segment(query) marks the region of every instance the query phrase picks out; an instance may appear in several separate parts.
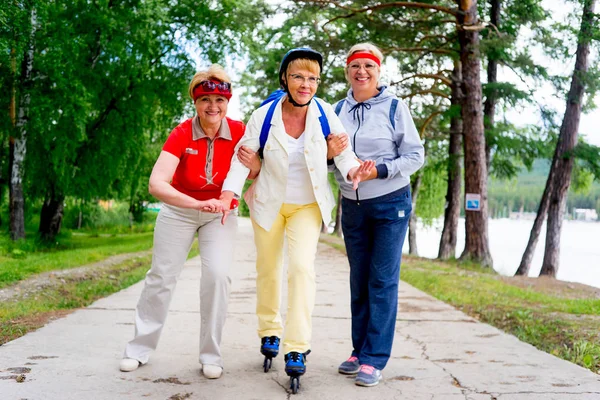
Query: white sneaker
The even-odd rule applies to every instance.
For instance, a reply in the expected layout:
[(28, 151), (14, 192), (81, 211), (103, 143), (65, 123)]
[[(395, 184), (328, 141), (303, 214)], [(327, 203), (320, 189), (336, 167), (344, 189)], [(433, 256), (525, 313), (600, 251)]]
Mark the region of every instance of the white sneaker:
[(130, 358), (123, 358), (120, 362), (120, 370), (124, 372), (130, 372), (135, 370), (140, 366), (140, 362), (138, 360)]
[(216, 379), (221, 377), (223, 369), (219, 366), (213, 365), (204, 364), (202, 368), (203, 375), (207, 378), (210, 379)]

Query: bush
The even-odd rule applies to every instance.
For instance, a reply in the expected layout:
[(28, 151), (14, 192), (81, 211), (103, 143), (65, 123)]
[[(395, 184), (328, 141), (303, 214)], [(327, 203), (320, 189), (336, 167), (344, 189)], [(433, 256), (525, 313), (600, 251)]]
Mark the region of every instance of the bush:
[(143, 219), (141, 223), (134, 222), (129, 210), (129, 205), (126, 203), (118, 203), (107, 209), (104, 208), (97, 203), (84, 203), (76, 204), (74, 202), (66, 204), (63, 222), (63, 227), (70, 229), (77, 229), (81, 211), (81, 229), (96, 232), (113, 233), (144, 232), (152, 230), (157, 213), (153, 211), (145, 211), (143, 214)]

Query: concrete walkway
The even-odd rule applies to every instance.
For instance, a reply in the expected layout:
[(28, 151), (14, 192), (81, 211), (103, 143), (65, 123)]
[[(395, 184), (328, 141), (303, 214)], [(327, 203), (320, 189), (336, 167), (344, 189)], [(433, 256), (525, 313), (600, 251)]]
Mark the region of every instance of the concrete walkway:
[[(77, 399), (218, 399), (251, 400), (302, 398), (310, 399), (503, 400), (600, 400), (600, 376), (540, 351), (488, 325), (483, 324), (402, 282), (400, 289), (400, 302), (393, 356), (383, 373), (384, 381), (374, 388), (356, 387), (351, 378), (337, 374), (337, 365), (348, 356), (351, 349), (348, 274), (348, 264), (344, 255), (325, 245), (319, 245), (317, 265), (318, 292), (313, 321), (313, 352), (308, 359), (308, 372), (302, 379), (300, 393), (295, 396), (288, 393), (288, 379), (283, 370), (283, 357), (277, 357), (270, 373), (263, 373), (254, 313), (255, 296), (254, 251), (249, 220), (241, 219), (229, 314), (222, 344), (225, 362), (225, 373), (221, 379), (209, 381), (199, 374), (198, 357), (199, 306), (198, 299), (199, 258), (190, 260), (181, 277), (159, 347), (148, 364), (131, 373), (118, 372), (118, 365), (125, 344), (133, 335), (133, 311), (142, 287), (140, 283), (52, 323), (39, 330), (0, 347), (0, 399), (56, 400)], [(20, 383), (14, 378), (25, 374), (25, 380)]]

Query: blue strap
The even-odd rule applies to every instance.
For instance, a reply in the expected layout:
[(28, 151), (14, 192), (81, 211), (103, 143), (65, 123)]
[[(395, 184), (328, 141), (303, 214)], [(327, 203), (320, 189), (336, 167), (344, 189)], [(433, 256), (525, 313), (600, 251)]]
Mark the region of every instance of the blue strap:
[(265, 119), (261, 128), (260, 136), (259, 141), (259, 154), (262, 155), (262, 151), (267, 141), (271, 125), (272, 118), (276, 107), (279, 102), (279, 98), (277, 101), (272, 100), (272, 103), (267, 112)]
[(393, 130), (395, 130), (395, 115), (398, 104), (398, 99), (392, 99), (392, 102), (390, 107), (389, 116), (390, 122), (392, 126)]
[[(267, 141), (269, 134), (272, 120), (275, 109), (280, 100), (282, 96), (272, 99), (268, 99), (262, 104), (267, 104), (270, 100), (272, 103), (268, 110), (262, 125), (259, 140), (259, 147), (258, 154), (262, 157), (264, 147)], [(320, 104), (315, 97), (314, 100), (318, 107), (320, 112), (319, 121), (320, 122), (324, 137), (326, 138), (331, 132), (330, 126), (324, 110)]]
[(315, 97), (315, 101), (319, 109), (320, 113), (319, 119), (324, 137), (327, 138), (327, 137), (330, 133), (331, 132), (329, 123), (323, 108), (322, 107), (317, 99)]
[(345, 101), (345, 99), (341, 99), (336, 105), (335, 110), (336, 115), (338, 115), (339, 117), (342, 108)]

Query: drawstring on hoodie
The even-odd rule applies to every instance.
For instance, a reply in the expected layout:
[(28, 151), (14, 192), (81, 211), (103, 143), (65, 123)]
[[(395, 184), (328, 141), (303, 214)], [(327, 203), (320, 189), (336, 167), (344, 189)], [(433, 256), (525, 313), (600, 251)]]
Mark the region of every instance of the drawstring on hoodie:
[[(364, 122), (364, 115), (365, 109), (369, 111), (372, 107), (370, 103), (360, 102), (353, 106), (349, 109), (348, 113), (353, 113), (353, 120), (358, 120), (358, 126), (355, 132), (353, 137), (354, 139), (353, 148), (356, 154), (356, 139), (357, 133), (360, 128), (361, 124), (361, 118)], [(360, 205), (359, 191), (357, 187), (356, 192), (357, 205)]]

